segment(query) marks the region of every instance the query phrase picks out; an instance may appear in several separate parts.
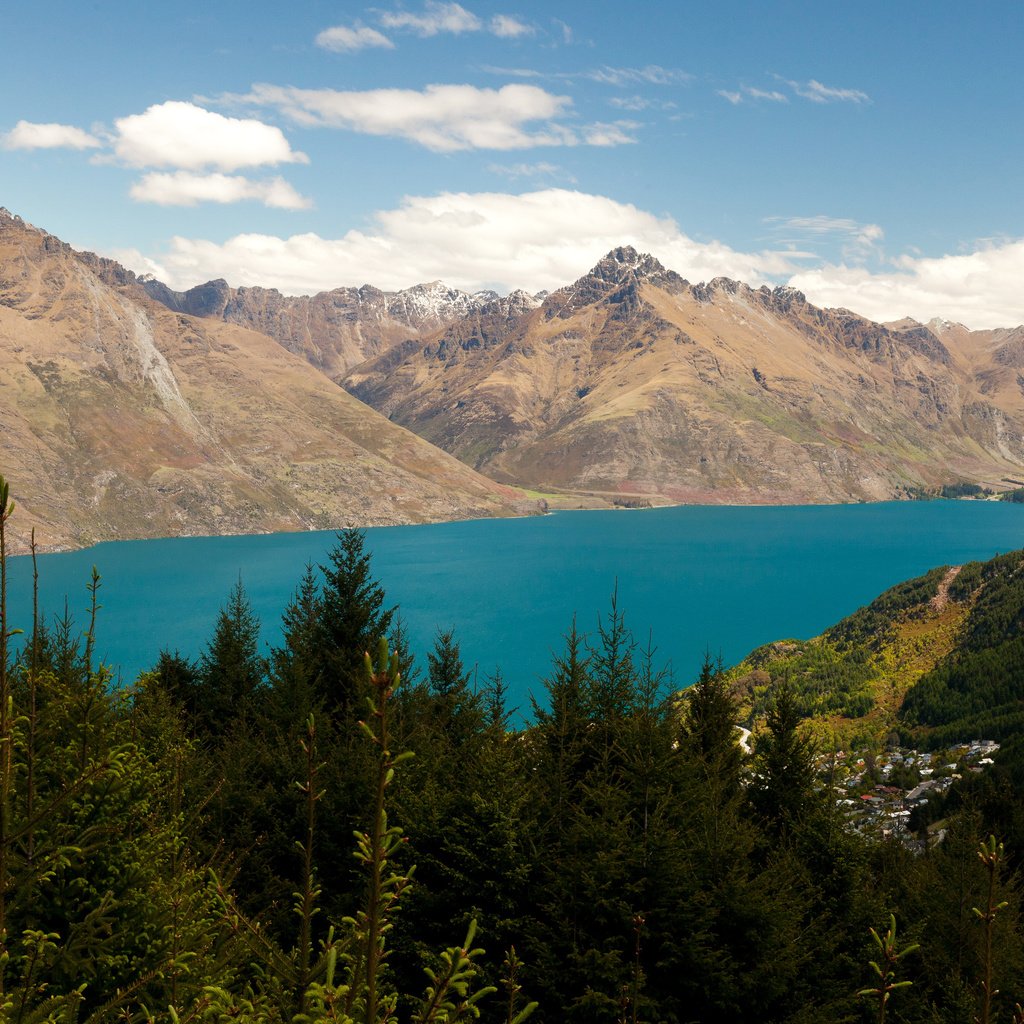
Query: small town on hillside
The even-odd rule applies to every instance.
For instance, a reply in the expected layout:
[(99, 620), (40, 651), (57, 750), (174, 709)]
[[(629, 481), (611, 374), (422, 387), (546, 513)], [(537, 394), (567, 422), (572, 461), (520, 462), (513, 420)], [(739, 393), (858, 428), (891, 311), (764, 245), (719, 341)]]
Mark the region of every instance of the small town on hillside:
[(817, 765), (821, 776), (833, 789), (837, 806), (843, 813), (850, 828), (862, 834), (897, 839), (917, 853), (944, 840), (945, 829), (941, 820), (929, 825), (926, 830), (915, 830), (911, 824), (913, 812), (938, 796), (946, 793), (953, 783), (969, 774), (980, 774), (993, 764), (993, 757), (1001, 745), (993, 740), (976, 739), (932, 753), (894, 746), (879, 755), (868, 750), (819, 755)]

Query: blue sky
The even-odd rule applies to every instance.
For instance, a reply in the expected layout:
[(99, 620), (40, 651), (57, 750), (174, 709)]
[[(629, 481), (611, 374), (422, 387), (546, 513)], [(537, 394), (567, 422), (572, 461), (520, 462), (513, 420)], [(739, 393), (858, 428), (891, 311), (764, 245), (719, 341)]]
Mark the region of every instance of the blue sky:
[(978, 328), (1024, 323), (1024, 83), (1019, 72), (1024, 3), (790, 3), (576, 2), (243, 3), (227, 0), (163, 5), (39, 1), (6, 9), (0, 80), (0, 205), (82, 248), (97, 250), (182, 288), (216, 276), (300, 293), (366, 282), (392, 289), (438, 278), (465, 289), (555, 288), (581, 275), (614, 244), (636, 244), (694, 282), (723, 274), (758, 284), (794, 283), (820, 304), (846, 306), (879, 319), (947, 317)]

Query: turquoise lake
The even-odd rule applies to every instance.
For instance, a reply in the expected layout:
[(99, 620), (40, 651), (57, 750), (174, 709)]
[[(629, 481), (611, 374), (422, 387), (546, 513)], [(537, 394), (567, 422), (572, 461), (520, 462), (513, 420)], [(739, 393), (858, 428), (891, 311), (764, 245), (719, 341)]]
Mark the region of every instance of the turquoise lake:
[[(895, 583), (942, 564), (954, 564), (1024, 547), (1024, 506), (990, 502), (936, 501), (829, 506), (773, 507), (681, 507), (641, 511), (567, 512), (543, 517), (367, 529), (366, 536), (375, 574), (400, 610), (422, 667), (437, 630), (454, 626), (466, 666), (484, 675), (500, 666), (521, 711), (528, 710), (530, 693), (543, 696), (541, 681), (575, 614), (580, 631), (592, 632), (617, 583), (619, 606), (640, 642), (652, 635), (660, 663), (671, 663), (677, 686), (691, 682), (706, 649), (732, 663), (760, 644), (780, 638), (813, 636)], [(162, 647), (196, 657), (210, 636), (218, 611), (239, 575), (262, 624), (265, 649), (279, 641), (279, 617), (307, 563), (321, 564), (334, 541), (333, 532), (105, 543), (83, 551), (40, 557), (41, 604), (48, 617), (68, 606), (77, 623), (85, 624), (91, 566), (96, 565), (102, 577), (96, 651), (127, 680), (153, 665)], [(31, 623), (31, 562), (26, 556), (10, 560), (9, 617), (14, 628)]]

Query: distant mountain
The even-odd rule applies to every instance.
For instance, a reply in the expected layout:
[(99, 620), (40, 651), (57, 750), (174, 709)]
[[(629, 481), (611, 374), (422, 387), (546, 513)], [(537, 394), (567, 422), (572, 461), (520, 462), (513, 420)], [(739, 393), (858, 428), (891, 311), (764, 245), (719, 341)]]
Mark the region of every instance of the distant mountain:
[(150, 296), (175, 311), (237, 324), (269, 335), (332, 378), (339, 377), (358, 364), (385, 351), (400, 341), (423, 337), (494, 302), (540, 305), (523, 292), (504, 300), (488, 290), (470, 294), (436, 282), (418, 285), (398, 292), (385, 292), (366, 284), (359, 288), (340, 288), (307, 297), (287, 297), (276, 290), (257, 287), (232, 288), (223, 280), (210, 281), (184, 292), (175, 292), (156, 280), (142, 280), (142, 285)]
[(76, 545), (104, 539), (181, 534), (245, 533), (364, 524), (399, 523), (506, 514), (523, 509), (514, 495), (370, 409), (269, 337), (230, 323), (174, 311), (152, 299), (135, 275), (113, 262), (73, 251), (64, 243), (0, 209), (0, 432), (3, 438), (2, 470), (21, 506), (20, 524), (39, 527), (38, 540), (47, 547)]
[(1021, 476), (1024, 458), (1024, 330), (970, 332), (952, 325), (878, 324), (846, 310), (818, 309), (794, 288), (752, 288), (724, 277), (696, 286), (631, 247), (612, 251), (576, 283), (548, 295), (540, 306), (517, 309), (491, 302), (424, 337), (408, 339), (350, 371), (342, 383), (359, 398), (498, 481), (603, 495), (691, 502), (820, 502), (892, 498), (914, 488), (959, 480), (993, 483)]

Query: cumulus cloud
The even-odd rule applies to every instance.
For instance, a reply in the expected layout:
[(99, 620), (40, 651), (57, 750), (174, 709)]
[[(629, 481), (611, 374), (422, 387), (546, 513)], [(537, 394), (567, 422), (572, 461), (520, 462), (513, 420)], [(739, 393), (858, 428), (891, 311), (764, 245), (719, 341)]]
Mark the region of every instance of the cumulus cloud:
[(1, 136), (4, 148), (12, 150), (25, 150), (63, 148), (82, 150), (102, 147), (103, 143), (95, 136), (77, 127), (55, 123), (36, 123), (20, 120), (13, 129)]
[(149, 107), (145, 112), (118, 119), (115, 123), (117, 134), (113, 146), (116, 157), (127, 165), (135, 167), (173, 167), (190, 170), (214, 167), (222, 171), (231, 171), (246, 167), (309, 161), (304, 154), (292, 150), (288, 141), (280, 129), (253, 119), (231, 118), (205, 109), (190, 102), (171, 101)]
[(131, 187), (130, 195), (133, 200), (166, 206), (194, 206), (200, 202), (231, 203), (247, 200), (256, 200), (271, 208), (294, 210), (311, 208), (312, 201), (298, 193), (291, 184), (279, 177), (267, 180), (255, 181), (243, 176), (218, 173), (198, 174), (186, 170), (172, 173), (153, 172), (145, 175)]
[[(356, 92), (256, 84), (247, 95), (223, 97), (228, 101), (274, 108), (298, 124), (346, 129), (372, 135), (404, 138), (438, 152), (478, 149), (512, 150), (537, 146), (576, 145), (582, 140), (576, 131), (556, 121), (572, 107), (571, 97), (553, 94), (535, 85), (511, 84), (495, 90), (466, 85), (429, 85), (422, 91), (403, 89), (381, 89)], [(596, 126), (584, 131), (583, 141), (596, 145), (610, 145), (633, 141), (620, 124), (616, 133), (613, 126)]]
[(792, 276), (789, 283), (805, 292), (810, 300), (822, 305), (847, 307), (878, 321), (894, 320), (908, 315), (923, 322), (937, 316), (964, 323), (974, 329), (1016, 326), (1024, 322), (1024, 303), (1020, 283), (1024, 276), (1024, 240), (1014, 240), (999, 244), (983, 246), (970, 253), (935, 257), (903, 256), (894, 261), (891, 270), (873, 272), (864, 267), (831, 264), (803, 271)]
[(323, 30), (316, 37), (315, 42), (317, 46), (334, 52), (347, 53), (369, 48), (377, 48), (394, 49), (394, 43), (379, 31), (365, 26), (335, 26)]
[(186, 288), (214, 277), (225, 277), (234, 284), (276, 287), (288, 294), (302, 294), (368, 282), (391, 290), (438, 278), (465, 289), (551, 289), (575, 280), (614, 247), (628, 243), (653, 255), (693, 281), (725, 275), (757, 284), (775, 280), (796, 270), (790, 254), (776, 252), (740, 253), (719, 242), (699, 243), (686, 236), (674, 221), (599, 195), (552, 188), (519, 195), (503, 193), (447, 193), (430, 197), (407, 197), (398, 208), (377, 213), (369, 230), (351, 230), (341, 239), (325, 239), (313, 233), (283, 238), (259, 234), (238, 235), (221, 244), (203, 239), (173, 238), (169, 252), (156, 259), (173, 287)]
[(483, 27), (480, 19), (457, 3), (428, 0), (422, 14), (400, 11), (381, 13), (379, 21), (386, 28), (411, 30), (422, 37), (431, 37), (441, 33), (460, 34), (464, 32), (478, 31)]

